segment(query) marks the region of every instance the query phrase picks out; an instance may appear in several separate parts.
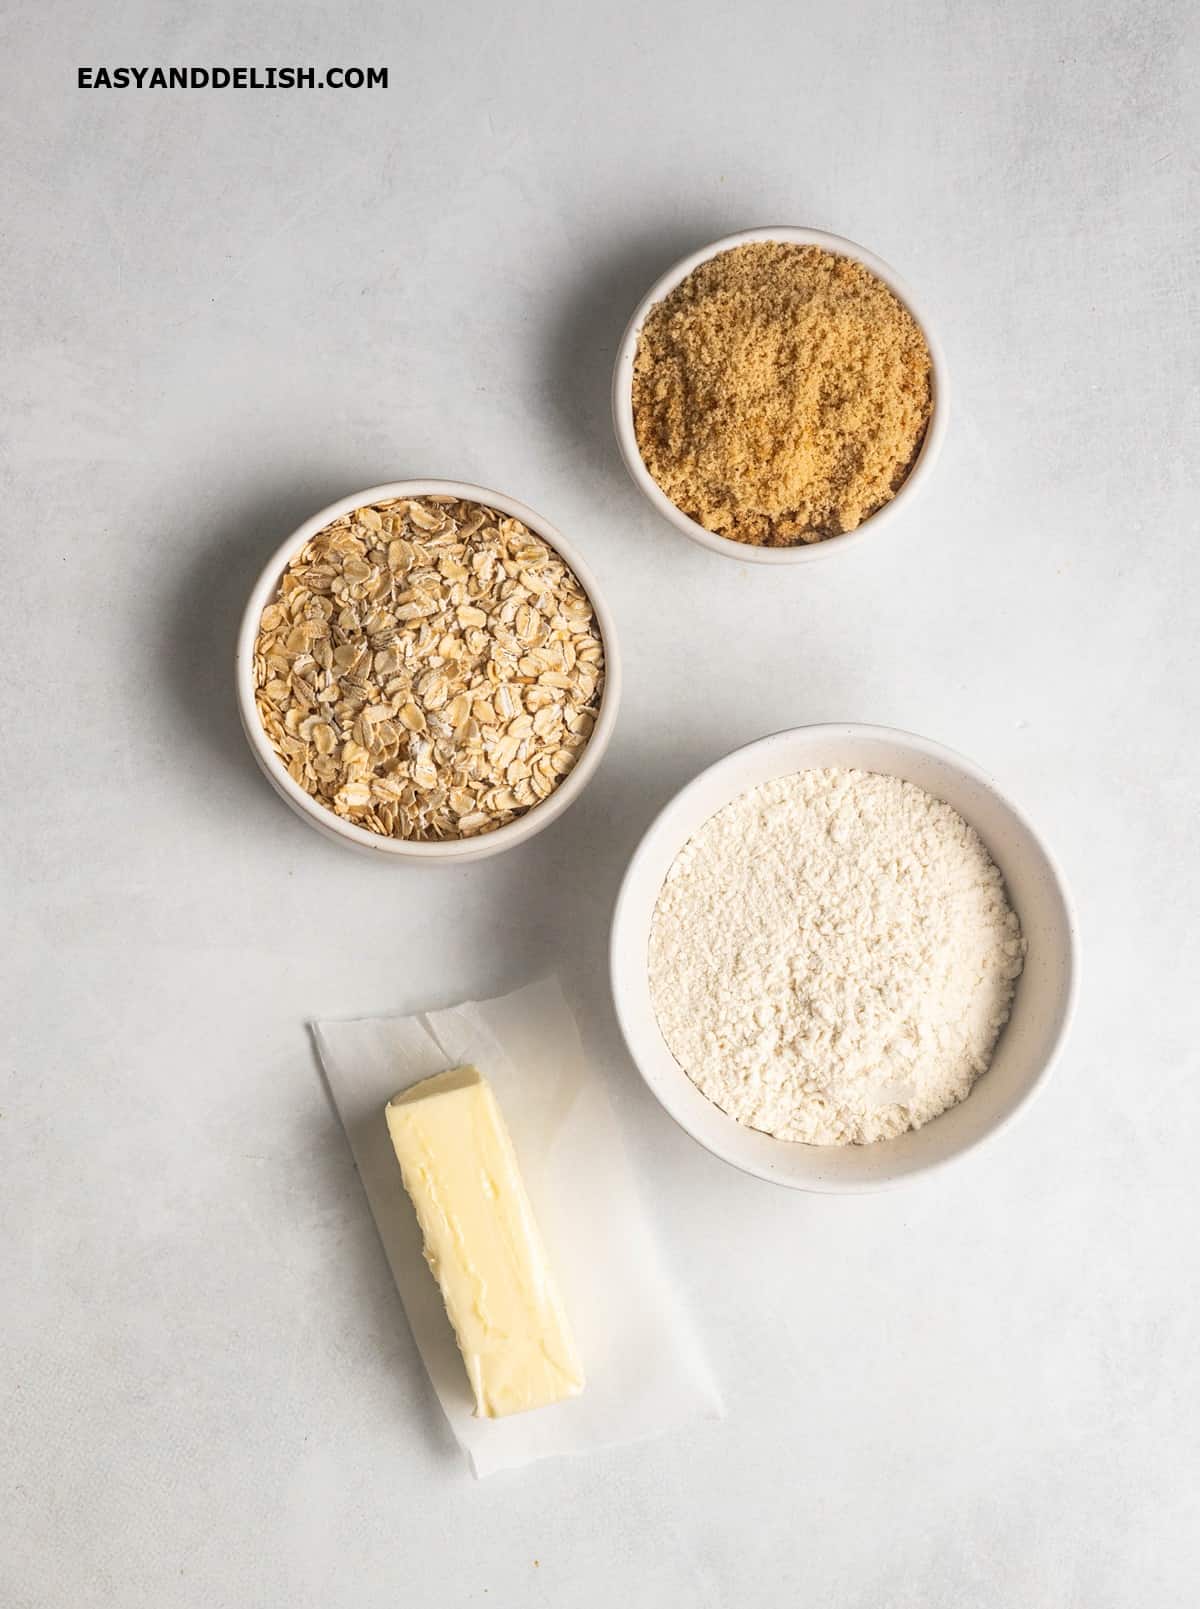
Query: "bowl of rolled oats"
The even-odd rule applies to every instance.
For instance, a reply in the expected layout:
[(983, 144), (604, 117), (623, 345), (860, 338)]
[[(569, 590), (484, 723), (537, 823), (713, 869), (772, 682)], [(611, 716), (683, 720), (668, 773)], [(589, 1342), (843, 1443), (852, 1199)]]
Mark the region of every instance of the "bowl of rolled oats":
[(524, 842), (563, 812), (595, 772), (616, 720), (619, 674), (612, 620), (584, 563), (553, 526), (524, 504), (497, 492), (464, 483), (424, 479), (386, 484), (346, 497), (307, 520), (269, 561), (249, 599), (237, 642), (237, 691), (243, 728), (261, 770), (287, 804), (322, 833), (356, 849), (408, 860), (472, 861)]

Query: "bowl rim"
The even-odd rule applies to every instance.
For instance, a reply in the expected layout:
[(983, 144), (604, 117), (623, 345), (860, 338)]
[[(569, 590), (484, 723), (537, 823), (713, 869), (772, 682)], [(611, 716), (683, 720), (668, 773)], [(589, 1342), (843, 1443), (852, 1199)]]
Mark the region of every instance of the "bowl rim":
[[(637, 305), (618, 346), (612, 381), (612, 415), (619, 451), (630, 478), (654, 508), (681, 532), (709, 550), (740, 562), (773, 565), (811, 563), (853, 550), (901, 511), (907, 510), (931, 477), (944, 442), (949, 416), (949, 386), (944, 351), (923, 303), (888, 263), (849, 238), (821, 230), (795, 226), (760, 226), (729, 234), (686, 255), (659, 277)], [(633, 367), (642, 326), (650, 310), (698, 266), (725, 251), (755, 241), (774, 241), (817, 246), (833, 254), (854, 258), (884, 282), (910, 312), (924, 335), (931, 359), (932, 404), (930, 418), (915, 462), (893, 497), (852, 532), (814, 543), (774, 549), (741, 543), (708, 530), (677, 507), (655, 482), (641, 456), (634, 429), (632, 395)]]
[[(780, 729), (738, 746), (700, 771), (671, 796), (650, 822), (630, 859), (617, 894), (610, 929), (609, 960), (610, 985), (614, 1009), (626, 1049), (644, 1083), (669, 1116), (693, 1142), (723, 1162), (748, 1175), (780, 1187), (819, 1194), (862, 1195), (893, 1189), (951, 1167), (1008, 1129), (1041, 1092), (1060, 1057), (1076, 1014), (1080, 984), (1080, 938), (1075, 906), (1058, 858), (1023, 809), (977, 764), (955, 750), (907, 730), (857, 722), (821, 722)], [(638, 1031), (631, 1025), (625, 972), (631, 962), (621, 959), (640, 873), (669, 817), (716, 771), (735, 770), (750, 752), (782, 744), (801, 735), (814, 740), (831, 737), (882, 741), (907, 749), (952, 769), (991, 793), (1025, 831), (1041, 855), (1062, 911), (1065, 942), (1061, 957), (1065, 982), (1060, 1012), (1049, 1049), (1007, 1111), (978, 1134), (947, 1154), (875, 1178), (843, 1181), (828, 1177), (801, 1179), (787, 1177), (737, 1152), (738, 1124), (730, 1118), (730, 1146), (714, 1145), (693, 1127), (682, 1101), (673, 1099), (673, 1089), (697, 1088), (663, 1042), (676, 1077), (662, 1078), (645, 1067), (637, 1051)], [(777, 1145), (819, 1152), (830, 1148), (779, 1140)]]
[[(434, 478), (412, 478), (378, 484), (342, 497), (310, 516), (273, 551), (252, 588), (240, 620), (235, 656), (236, 693), (242, 726), (257, 763), (284, 800), (310, 824), (342, 843), (401, 860), (439, 862), (480, 859), (516, 846), (551, 824), (579, 795), (599, 765), (614, 730), (620, 701), (621, 669), (614, 619), (592, 572), (575, 547), (547, 518), (511, 495), (467, 482)], [(372, 503), (440, 494), (482, 504), (519, 520), (557, 552), (579, 580), (591, 603), (604, 649), (605, 681), (595, 727), (575, 767), (553, 793), (509, 824), (473, 838), (421, 841), (386, 838), (344, 820), (315, 800), (291, 778), (268, 741), (254, 702), (253, 671), (254, 647), (263, 610), (274, 595), (290, 560), (312, 536), (343, 514)]]

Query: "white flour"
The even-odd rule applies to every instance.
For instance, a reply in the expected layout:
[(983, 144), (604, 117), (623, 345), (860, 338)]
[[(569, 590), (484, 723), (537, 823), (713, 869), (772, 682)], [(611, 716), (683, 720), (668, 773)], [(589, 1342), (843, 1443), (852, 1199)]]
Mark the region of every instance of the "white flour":
[(851, 770), (804, 771), (752, 789), (710, 818), (682, 850), (667, 875), (654, 912), (649, 953), (651, 991), (660, 1027), (675, 1058), (705, 1095), (735, 1119), (780, 1138), (818, 1144), (867, 1143), (919, 1127), (965, 1097), (988, 1064), (1021, 971), (1024, 943), (998, 871), (977, 833), (947, 804), (897, 778)]

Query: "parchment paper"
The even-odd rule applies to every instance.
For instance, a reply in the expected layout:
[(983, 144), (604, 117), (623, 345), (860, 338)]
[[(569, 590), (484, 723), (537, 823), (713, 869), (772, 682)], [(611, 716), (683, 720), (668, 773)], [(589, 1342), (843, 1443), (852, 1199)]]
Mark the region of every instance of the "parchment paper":
[[(496, 999), (427, 1014), (316, 1022), (315, 1039), (417, 1345), (455, 1436), (477, 1477), (544, 1458), (649, 1438), (702, 1418), (721, 1418), (722, 1402), (697, 1338), (671, 1286), (638, 1196), (630, 1162), (601, 1074), (586, 1063), (575, 1022), (556, 979), (548, 979)], [(494, 1421), (474, 1418), (465, 1372), (435, 1281), (423, 1261), (420, 1235), (391, 1145), (382, 1109), (393, 1093), (460, 1062), (476, 1064), (491, 1082), (511, 1131), (524, 1178), (573, 1327), (588, 1379), (582, 1396), (562, 1404)]]

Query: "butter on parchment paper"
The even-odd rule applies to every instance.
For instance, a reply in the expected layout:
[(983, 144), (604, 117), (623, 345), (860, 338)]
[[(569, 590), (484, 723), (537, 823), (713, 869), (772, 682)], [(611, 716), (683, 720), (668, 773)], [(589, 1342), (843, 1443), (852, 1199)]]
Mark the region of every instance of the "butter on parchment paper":
[(389, 1133), (424, 1236), (425, 1257), (440, 1287), (474, 1393), (476, 1416), (494, 1418), (546, 1406), (581, 1393), (585, 1377), (521, 1177), (513, 1145), (491, 1087), (475, 1067), (463, 1066), (435, 1075), (394, 1096), (385, 1109)]

